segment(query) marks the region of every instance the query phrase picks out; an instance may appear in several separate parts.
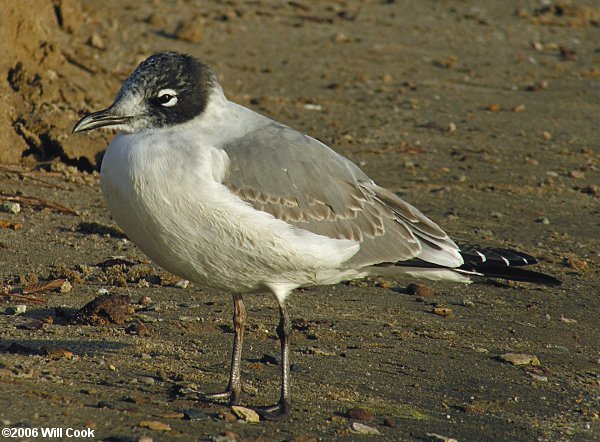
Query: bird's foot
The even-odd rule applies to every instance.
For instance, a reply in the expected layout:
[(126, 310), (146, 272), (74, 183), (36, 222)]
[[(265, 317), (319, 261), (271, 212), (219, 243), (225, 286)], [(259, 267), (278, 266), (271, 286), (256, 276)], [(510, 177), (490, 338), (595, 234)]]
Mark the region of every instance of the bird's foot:
[(282, 420), (290, 415), (291, 408), (291, 404), (287, 401), (281, 401), (273, 406), (258, 407), (255, 409), (262, 419), (267, 420)]
[(210, 393), (206, 393), (202, 395), (202, 400), (209, 402), (227, 402), (231, 405), (238, 405), (240, 397), (240, 391), (234, 390), (228, 388), (222, 392)]

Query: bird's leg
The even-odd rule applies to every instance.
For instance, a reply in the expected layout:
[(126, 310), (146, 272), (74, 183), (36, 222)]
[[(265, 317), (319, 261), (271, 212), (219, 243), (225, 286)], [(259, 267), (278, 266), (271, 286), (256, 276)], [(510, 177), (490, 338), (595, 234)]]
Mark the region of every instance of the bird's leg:
[(217, 399), (225, 399), (229, 398), (231, 405), (238, 405), (241, 392), (241, 376), (240, 371), (244, 332), (246, 321), (246, 311), (243, 302), (242, 296), (238, 294), (233, 294), (234, 308), (233, 320), (234, 330), (234, 336), (229, 381), (228, 385), (225, 391), (220, 393), (206, 394), (205, 397), (212, 400)]
[(289, 414), (291, 408), (290, 393), (289, 389), (290, 387), (289, 373), (290, 369), (289, 348), (289, 340), (291, 333), (291, 325), (289, 315), (285, 304), (279, 303), (280, 321), (277, 330), (277, 334), (280, 340), (281, 348), (281, 395), (278, 403), (272, 406), (264, 407), (257, 410), (265, 419), (276, 419), (281, 418)]
[(234, 339), (233, 344), (229, 383), (227, 389), (231, 391), (231, 405), (238, 405), (241, 392), (241, 360), (243, 343), (244, 331), (246, 323), (246, 312), (241, 295), (234, 295), (234, 313), (233, 317), (234, 329)]
[(281, 347), (281, 393), (279, 402), (281, 414), (287, 414), (290, 410), (291, 405), (289, 387), (290, 389), (290, 380), (289, 371), (290, 373), (289, 343), (291, 332), (291, 325), (289, 315), (285, 305), (280, 305), (280, 321), (277, 329), (277, 333), (280, 339)]

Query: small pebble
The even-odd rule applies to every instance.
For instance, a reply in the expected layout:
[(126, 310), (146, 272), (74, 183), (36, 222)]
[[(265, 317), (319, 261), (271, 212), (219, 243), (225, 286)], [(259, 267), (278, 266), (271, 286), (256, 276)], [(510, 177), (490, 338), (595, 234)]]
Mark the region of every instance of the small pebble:
[(485, 411), (480, 405), (476, 404), (465, 404), (464, 406), (458, 407), (467, 414), (472, 415), (480, 415), (484, 414)]
[(317, 104), (307, 103), (303, 105), (303, 108), (307, 110), (313, 110), (318, 111), (322, 110), (322, 106)]
[(538, 374), (533, 372), (526, 372), (527, 374), (535, 380), (542, 382), (548, 382), (548, 377), (543, 375)]
[(345, 425), (347, 423), (347, 419), (341, 416), (335, 415), (329, 418), (330, 421), (335, 424), (341, 424)]
[(185, 414), (181, 412), (173, 411), (166, 411), (160, 415), (161, 418), (168, 419), (183, 419), (185, 416)]
[(256, 423), (260, 422), (260, 417), (256, 411), (245, 407), (239, 406), (232, 406), (231, 408), (234, 414), (239, 418), (249, 423)]
[(153, 439), (151, 437), (144, 435), (138, 439), (138, 442), (153, 442)]
[(8, 213), (18, 214), (21, 210), (21, 207), (19, 203), (10, 201), (5, 201), (7, 202), (3, 202), (0, 206), (0, 211)]
[(578, 321), (575, 319), (564, 317), (561, 313), (560, 320), (562, 322), (568, 324), (576, 324)]
[(451, 308), (438, 306), (433, 308), (433, 313), (440, 316), (445, 317), (452, 317), (453, 315), (453, 311)]
[[(258, 388), (251, 384), (244, 382), (242, 385), (242, 391), (245, 393), (252, 395), (256, 395), (259, 391)], [(293, 368), (296, 364), (291, 364), (290, 369), (290, 371), (298, 371)]]
[(238, 442), (240, 439), (238, 434), (234, 432), (230, 431), (226, 431), (217, 436), (213, 436), (210, 440), (213, 442)]
[(68, 280), (64, 280), (59, 289), (59, 292), (62, 293), (70, 293), (72, 289), (72, 285)]
[(563, 265), (567, 267), (571, 268), (577, 271), (586, 271), (589, 267), (587, 261), (578, 258), (574, 256), (565, 256), (567, 257), (563, 257)]
[(532, 48), (536, 50), (537, 51), (541, 51), (544, 49), (544, 45), (542, 43), (535, 41), (531, 43)]
[(143, 323), (139, 322), (135, 322), (128, 325), (125, 330), (125, 333), (132, 335), (143, 336), (150, 336), (152, 333), (152, 329)]
[(58, 76), (57, 72), (51, 69), (47, 69), (49, 70), (46, 70), (46, 74), (47, 78), (51, 81), (55, 81), (58, 77)]
[(528, 91), (536, 92), (547, 89), (549, 87), (549, 83), (545, 80), (542, 80), (528, 85), (524, 88)]
[(332, 39), (335, 43), (345, 43), (349, 41), (350, 39), (347, 35), (341, 32), (337, 33)]
[(147, 306), (151, 304), (152, 304), (152, 300), (150, 297), (146, 296), (142, 296), (138, 301), (138, 304), (143, 306)]
[(523, 354), (509, 353), (498, 356), (499, 360), (516, 366), (529, 365), (540, 365), (539, 359), (534, 355)]
[(167, 22), (165, 18), (162, 14), (155, 13), (146, 18), (146, 22), (150, 24), (152, 27), (157, 28), (162, 28), (166, 27), (168, 23)]
[(295, 436), (289, 441), (292, 442), (318, 442), (318, 440), (316, 437), (310, 436), (306, 436), (302, 435), (300, 436)]
[(395, 283), (394, 283), (390, 281), (384, 280), (385, 281), (381, 281), (378, 285), (380, 287), (386, 289), (394, 288), (396, 286)]
[(279, 363), (276, 357), (273, 356), (268, 354), (264, 354), (262, 358), (259, 361), (259, 363), (271, 365), (278, 365)]
[(154, 317), (148, 315), (142, 314), (138, 314), (136, 318), (140, 320), (144, 323), (154, 323), (158, 322), (158, 319)]
[(176, 283), (175, 282), (175, 287), (183, 289), (186, 289), (188, 286), (189, 285), (189, 281), (187, 280), (181, 280)]
[(238, 419), (237, 418), (234, 414), (227, 411), (220, 410), (218, 414), (219, 419), (223, 420), (227, 422), (234, 422)]
[(183, 315), (178, 317), (178, 320), (184, 322), (203, 322), (203, 320), (201, 317), (193, 316), (187, 316)]
[(534, 166), (538, 166), (539, 164), (540, 163), (536, 160), (532, 158), (527, 158), (525, 162), (527, 165)]
[(384, 425), (390, 428), (394, 428), (396, 427), (396, 423), (391, 419), (389, 418), (385, 418), (384, 421)]
[(427, 286), (420, 284), (410, 284), (406, 289), (406, 293), (417, 296), (426, 298), (435, 296), (434, 295), (434, 293), (432, 289)]
[(24, 304), (16, 304), (18, 305), (7, 307), (4, 312), (8, 315), (17, 316), (25, 313), (28, 307)]
[(61, 348), (52, 348), (48, 347), (43, 349), (44, 354), (48, 356), (53, 359), (73, 359), (74, 355), (71, 351)]
[(585, 178), (585, 173), (581, 171), (577, 170), (571, 170), (568, 175), (569, 177), (577, 179), (581, 179)]
[(195, 421), (207, 420), (211, 416), (204, 411), (197, 409), (191, 408), (193, 409), (189, 409), (183, 410), (183, 413), (186, 420)]
[(91, 46), (97, 49), (105, 49), (105, 45), (101, 37), (96, 33), (95, 33), (90, 36), (88, 43)]
[(434, 433), (427, 433), (426, 435), (429, 441), (446, 442), (458, 442), (458, 440), (454, 438), (441, 435)]
[(156, 431), (171, 431), (171, 429), (170, 425), (163, 423), (159, 421), (144, 420), (139, 423), (139, 427), (146, 428)]
[(102, 400), (97, 403), (96, 407), (100, 409), (112, 408), (112, 402)]
[(156, 382), (156, 380), (152, 377), (147, 376), (143, 376), (139, 378), (139, 380), (140, 382), (148, 386), (154, 385)]
[(19, 329), (32, 330), (39, 330), (43, 328), (44, 322), (40, 320), (32, 318), (27, 320), (26, 320), (21, 323), (20, 323), (15, 326)]
[(181, 22), (178, 26), (174, 34), (174, 37), (179, 40), (188, 41), (186, 42), (197, 43), (203, 39), (204, 33), (203, 31), (205, 24), (204, 18), (198, 17), (189, 21)]
[(379, 435), (380, 433), (377, 429), (361, 423), (357, 422), (353, 422), (351, 426), (351, 430), (355, 432), (360, 434), (373, 435)]
[(540, 217), (535, 220), (538, 223), (545, 224), (543, 225), (548, 225), (550, 224), (550, 220), (546, 217)]
[(347, 416), (349, 419), (356, 420), (363, 422), (369, 422), (374, 420), (375, 416), (369, 411), (363, 408), (352, 408), (347, 411)]

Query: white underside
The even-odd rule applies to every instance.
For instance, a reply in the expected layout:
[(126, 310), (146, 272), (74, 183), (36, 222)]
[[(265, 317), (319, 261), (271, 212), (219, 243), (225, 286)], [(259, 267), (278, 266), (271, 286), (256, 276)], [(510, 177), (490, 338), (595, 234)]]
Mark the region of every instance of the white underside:
[[(342, 269), (344, 263), (359, 251), (360, 244), (350, 240), (337, 240), (300, 230), (264, 212), (258, 211), (230, 192), (221, 182), (228, 164), (227, 154), (217, 146), (225, 133), (232, 138), (244, 134), (253, 124), (252, 119), (260, 116), (217, 96), (200, 119), (178, 126), (176, 131), (169, 129), (150, 130), (134, 134), (120, 134), (110, 143), (103, 160), (101, 174), (101, 187), (107, 205), (115, 221), (144, 253), (160, 266), (173, 273), (202, 285), (232, 292), (243, 293), (270, 290), (282, 303), (294, 288), (307, 285), (330, 284), (379, 272), (374, 269)], [(397, 271), (438, 279), (440, 271), (432, 272), (396, 267)], [(445, 279), (466, 280), (464, 276), (445, 269)]]

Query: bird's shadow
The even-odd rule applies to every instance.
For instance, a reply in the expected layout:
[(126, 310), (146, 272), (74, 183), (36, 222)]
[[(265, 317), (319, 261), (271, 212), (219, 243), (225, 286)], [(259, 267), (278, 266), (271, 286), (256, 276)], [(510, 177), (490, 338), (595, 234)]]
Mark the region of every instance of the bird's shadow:
[[(95, 234), (105, 236), (103, 235), (108, 235), (111, 237), (119, 239), (128, 238), (121, 230), (114, 226), (97, 222), (91, 221), (83, 221), (79, 223), (75, 232), (80, 234), (87, 235)], [(71, 229), (64, 227), (58, 229), (63, 232), (73, 232)]]

